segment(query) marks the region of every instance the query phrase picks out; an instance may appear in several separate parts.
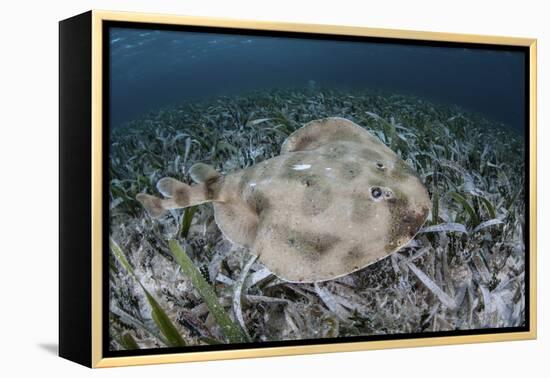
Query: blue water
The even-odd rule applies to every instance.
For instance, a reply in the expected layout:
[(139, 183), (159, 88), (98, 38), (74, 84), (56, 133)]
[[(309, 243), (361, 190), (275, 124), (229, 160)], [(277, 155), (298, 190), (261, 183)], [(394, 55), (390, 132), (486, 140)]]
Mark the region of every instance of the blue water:
[(305, 87), (313, 80), (319, 88), (359, 89), (380, 90), (424, 97), (437, 103), (458, 105), (466, 110), (476, 112), (516, 130), (523, 130), (525, 126), (525, 56), (523, 52), (486, 49), (343, 41), (177, 31), (165, 31), (123, 28), (110, 28), (111, 125), (115, 127), (149, 112), (173, 104), (221, 95), (239, 94), (248, 91), (274, 88)]

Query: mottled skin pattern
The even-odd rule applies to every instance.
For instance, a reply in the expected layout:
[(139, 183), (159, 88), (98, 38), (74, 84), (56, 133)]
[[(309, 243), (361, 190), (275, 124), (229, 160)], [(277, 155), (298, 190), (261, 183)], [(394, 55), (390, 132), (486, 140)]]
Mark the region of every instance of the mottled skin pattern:
[[(168, 199), (161, 200), (147, 195), (137, 197), (153, 215), (160, 215), (164, 209), (183, 207), (205, 202), (213, 202), (216, 222), (225, 236), (233, 242), (249, 247), (272, 272), (283, 279), (295, 282), (315, 282), (333, 279), (363, 268), (391, 254), (412, 239), (426, 219), (430, 208), (428, 193), (416, 173), (392, 151), (360, 126), (342, 118), (329, 118), (309, 123), (291, 135), (284, 143), (280, 155), (235, 173), (222, 176), (204, 164), (198, 166), (191, 174), (199, 184), (191, 187), (177, 181), (168, 185), (159, 181), (159, 189)], [(156, 201), (166, 201), (152, 208), (147, 203)], [(177, 201), (171, 193), (179, 193)]]

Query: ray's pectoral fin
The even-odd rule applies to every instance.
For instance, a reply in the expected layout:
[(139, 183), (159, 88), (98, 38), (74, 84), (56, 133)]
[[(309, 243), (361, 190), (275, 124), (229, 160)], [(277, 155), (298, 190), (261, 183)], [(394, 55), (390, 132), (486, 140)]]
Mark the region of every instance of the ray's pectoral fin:
[(159, 180), (157, 184), (157, 190), (166, 198), (162, 199), (148, 194), (140, 193), (135, 197), (144, 207), (151, 216), (156, 217), (160, 217), (168, 210), (190, 207), (206, 202), (219, 201), (219, 182), (220, 174), (211, 167), (205, 164), (197, 163), (191, 169), (191, 175), (193, 179), (197, 184), (191, 186), (171, 177), (166, 177)]
[(226, 238), (235, 243), (248, 247), (252, 247), (256, 236), (259, 219), (257, 213), (247, 206), (243, 206), (243, 204), (235, 204), (230, 202), (224, 203), (215, 202), (214, 205), (216, 223)]
[(299, 151), (313, 150), (323, 145), (336, 141), (346, 141), (371, 144), (373, 143), (378, 144), (382, 143), (360, 126), (349, 120), (339, 117), (329, 117), (323, 119), (315, 120), (308, 123), (291, 134), (284, 142), (281, 149), (281, 154)]
[(223, 202), (218, 201), (213, 203), (215, 214), (216, 223), (226, 238), (235, 243), (252, 248), (255, 239), (260, 218), (264, 216), (271, 211), (269, 200), (262, 191), (248, 185), (250, 182), (250, 170), (244, 170), (234, 175), (226, 183), (226, 189), (223, 191), (233, 195), (227, 197)]

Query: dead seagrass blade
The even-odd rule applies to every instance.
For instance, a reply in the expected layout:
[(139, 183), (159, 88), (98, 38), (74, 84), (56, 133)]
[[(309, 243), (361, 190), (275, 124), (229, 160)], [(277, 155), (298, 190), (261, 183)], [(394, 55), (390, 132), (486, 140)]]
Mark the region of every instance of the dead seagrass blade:
[(164, 199), (141, 193), (136, 197), (152, 216), (160, 216), (167, 210), (187, 207), (206, 202), (213, 202), (216, 222), (225, 237), (233, 242), (250, 248), (265, 266), (282, 279), (293, 282), (315, 282), (333, 279), (361, 269), (389, 255), (411, 240), (425, 222), (431, 206), (427, 190), (414, 170), (379, 140), (363, 128), (344, 118), (333, 117), (310, 122), (289, 136), (282, 145), (281, 155), (234, 173), (222, 176), (211, 167), (202, 163), (194, 164), (190, 173), (196, 184), (191, 186), (170, 178), (162, 178), (156, 186)]

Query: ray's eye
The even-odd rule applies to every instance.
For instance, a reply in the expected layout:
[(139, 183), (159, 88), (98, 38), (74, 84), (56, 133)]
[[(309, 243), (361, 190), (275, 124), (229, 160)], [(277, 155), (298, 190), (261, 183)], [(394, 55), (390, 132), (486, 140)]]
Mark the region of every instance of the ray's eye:
[(381, 170), (384, 170), (385, 168), (384, 164), (383, 163), (378, 161), (377, 163), (376, 161), (376, 167)]
[(382, 194), (382, 190), (378, 187), (373, 187), (371, 190), (371, 196), (376, 199), (378, 199)]

